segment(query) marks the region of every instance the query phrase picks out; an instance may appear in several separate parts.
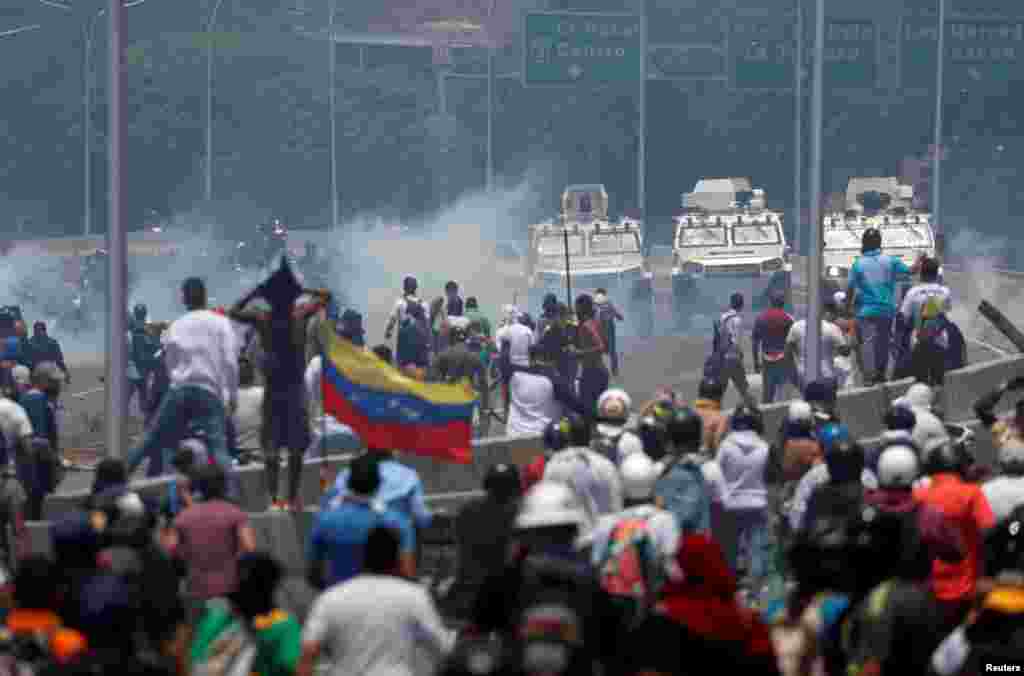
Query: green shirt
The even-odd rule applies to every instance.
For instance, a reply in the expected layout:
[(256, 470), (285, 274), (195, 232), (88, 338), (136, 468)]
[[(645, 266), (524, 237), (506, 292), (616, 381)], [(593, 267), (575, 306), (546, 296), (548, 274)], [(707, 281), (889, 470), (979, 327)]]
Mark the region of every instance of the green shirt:
[(480, 310), (476, 309), (474, 310), (465, 310), (465, 316), (472, 322), (477, 321), (480, 323), (482, 336), (483, 335), (488, 338), (492, 338), (492, 326), (490, 320), (482, 314)]
[[(253, 626), (253, 635), (258, 647), (253, 666), (253, 672), (262, 676), (291, 676), (297, 667), (301, 649), (301, 627), (293, 616), (282, 610), (275, 610), (268, 614), (254, 619)], [(214, 601), (209, 604), (195, 631), (190, 652), (191, 664), (200, 664), (208, 659), (211, 648), (218, 638), (234, 627), (241, 621), (224, 602)]]

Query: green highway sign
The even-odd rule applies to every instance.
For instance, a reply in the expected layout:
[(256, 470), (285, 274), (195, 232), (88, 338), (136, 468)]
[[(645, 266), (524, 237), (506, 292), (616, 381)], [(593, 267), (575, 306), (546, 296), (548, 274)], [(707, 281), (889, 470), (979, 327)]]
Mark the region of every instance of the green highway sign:
[(730, 76), (733, 88), (741, 90), (781, 90), (793, 87), (795, 45), (793, 21), (784, 16), (767, 17), (737, 17), (731, 21), (728, 39)]
[[(794, 83), (795, 43), (795, 21), (791, 15), (781, 14), (777, 16), (737, 17), (732, 20), (729, 35), (729, 72), (733, 88), (740, 90), (790, 90)], [(829, 88), (873, 88), (876, 82), (878, 57), (878, 34), (876, 24), (869, 20), (826, 20), (823, 79)], [(813, 56), (813, 33), (807, 20), (804, 33), (804, 66), (809, 70)]]
[[(945, 49), (945, 79), (951, 87), (962, 88), (973, 82), (1006, 81), (1012, 79), (1024, 79), (1024, 20), (954, 20), (946, 22)], [(934, 89), (937, 66), (937, 20), (933, 18), (906, 18), (903, 23), (901, 39), (902, 84), (904, 88)]]
[(523, 81), (525, 86), (597, 84), (639, 82), (642, 74), (643, 28), (641, 17), (629, 14), (565, 12), (526, 12), (524, 22), (524, 54)]
[(825, 32), (825, 65), (823, 75), (830, 88), (872, 88), (876, 81), (876, 65), (878, 57), (877, 29), (874, 23), (869, 21), (827, 21)]
[(690, 80), (715, 79), (724, 78), (726, 71), (724, 50), (716, 45), (650, 45), (648, 50), (649, 58), (648, 76), (653, 79)]

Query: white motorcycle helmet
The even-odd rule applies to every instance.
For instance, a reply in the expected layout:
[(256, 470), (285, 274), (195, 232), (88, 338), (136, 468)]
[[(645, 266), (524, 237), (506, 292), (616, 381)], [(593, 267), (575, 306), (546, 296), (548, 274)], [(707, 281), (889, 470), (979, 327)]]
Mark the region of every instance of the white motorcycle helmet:
[(638, 453), (643, 454), (644, 448), (642, 439), (637, 435), (629, 431), (625, 431), (619, 438), (617, 444), (617, 454), (620, 459), (624, 459), (630, 456)]
[(628, 500), (639, 501), (649, 500), (653, 497), (654, 487), (662, 472), (662, 465), (653, 461), (643, 452), (629, 454), (622, 461), (619, 468), (624, 497)]
[(911, 488), (920, 475), (920, 468), (916, 450), (909, 445), (897, 442), (890, 445), (882, 451), (878, 459), (877, 474), (879, 487), (884, 489), (897, 488)]
[(573, 488), (565, 482), (547, 480), (543, 480), (531, 488), (524, 498), (515, 521), (516, 528), (522, 530), (558, 526), (583, 526), (588, 522), (582, 501)]
[(998, 452), (998, 460), (999, 466), (1004, 474), (1016, 476), (1024, 476), (1024, 443), (1019, 440), (1013, 439), (1003, 445)]

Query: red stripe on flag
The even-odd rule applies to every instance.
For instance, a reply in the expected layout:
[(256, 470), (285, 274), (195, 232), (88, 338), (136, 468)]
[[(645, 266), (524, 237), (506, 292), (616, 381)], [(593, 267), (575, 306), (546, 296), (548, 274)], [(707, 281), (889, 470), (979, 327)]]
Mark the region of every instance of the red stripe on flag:
[(352, 429), (368, 447), (382, 449), (393, 449), (434, 458), (441, 461), (462, 464), (472, 464), (471, 426), (467, 421), (452, 422), (441, 425), (423, 425), (399, 423), (376, 423), (371, 421), (324, 379), (322, 383), (325, 412)]

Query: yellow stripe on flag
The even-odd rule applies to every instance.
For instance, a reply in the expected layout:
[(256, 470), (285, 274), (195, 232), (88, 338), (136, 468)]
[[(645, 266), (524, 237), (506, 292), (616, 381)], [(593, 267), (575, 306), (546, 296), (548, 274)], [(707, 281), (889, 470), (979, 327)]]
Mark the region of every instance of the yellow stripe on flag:
[(324, 322), (321, 328), (322, 343), (325, 347), (326, 355), (336, 370), (354, 384), (382, 392), (415, 396), (426, 401), (441, 404), (463, 405), (471, 403), (477, 399), (472, 387), (462, 384), (425, 383), (408, 377), (394, 367), (384, 362), (372, 352), (355, 346), (349, 341), (337, 335), (330, 322)]

